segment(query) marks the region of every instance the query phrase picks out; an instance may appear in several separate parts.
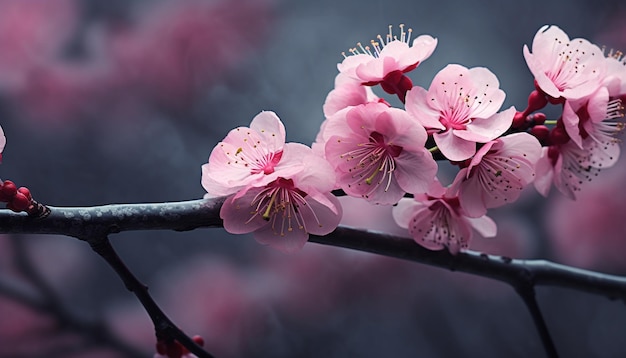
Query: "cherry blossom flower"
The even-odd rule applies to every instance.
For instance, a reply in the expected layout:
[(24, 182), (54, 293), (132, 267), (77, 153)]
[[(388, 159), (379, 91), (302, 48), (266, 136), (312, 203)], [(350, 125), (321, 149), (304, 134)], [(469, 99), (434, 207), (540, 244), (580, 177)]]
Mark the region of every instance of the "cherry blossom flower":
[(300, 249), (308, 239), (309, 234), (325, 235), (333, 231), (339, 224), (342, 214), (341, 204), (330, 192), (333, 188), (335, 181), (333, 169), (324, 159), (314, 155), (310, 148), (301, 146), (308, 149), (308, 154), (303, 150), (298, 158), (293, 159), (307, 164), (298, 166), (302, 169), (290, 175), (278, 177), (263, 187), (248, 185), (236, 195), (232, 196), (223, 204), (220, 213), (226, 231), (235, 234), (252, 233), (258, 242), (269, 245), (283, 252), (290, 253)]
[(459, 199), (453, 187), (445, 188), (437, 181), (431, 187), (426, 194), (417, 194), (413, 199), (402, 198), (393, 210), (394, 219), (402, 228), (407, 228), (415, 241), (422, 246), (431, 250), (440, 250), (445, 247), (453, 254), (457, 254), (460, 250), (467, 249), (472, 238), (474, 229), (484, 237), (494, 237), (497, 231), (495, 222), (487, 216), (476, 218), (469, 217), (460, 204)]
[(510, 127), (516, 110), (512, 107), (502, 112), (497, 113), (505, 99), (505, 93), (499, 89), (499, 83), (495, 75), (486, 68), (479, 67), (468, 69), (458, 64), (452, 64), (447, 66), (436, 75), (428, 90), (417, 86), (412, 88), (407, 94), (406, 103), (407, 112), (423, 125), (433, 136), (436, 144), (443, 155), (451, 161), (462, 161), (474, 155), (476, 151), (476, 143), (486, 143), (500, 136)]
[(533, 40), (531, 53), (525, 44), (523, 51), (527, 64), (535, 78), (536, 84), (542, 91), (552, 98), (579, 99), (589, 95), (598, 89), (606, 72), (606, 64), (605, 59), (600, 48), (584, 39), (578, 38), (570, 40), (567, 34), (556, 26), (544, 25), (536, 34)]
[(339, 71), (362, 82), (363, 85), (371, 86), (380, 84), (387, 93), (396, 94), (403, 100), (406, 92), (412, 85), (410, 79), (402, 74), (414, 69), (432, 54), (437, 44), (437, 39), (427, 35), (421, 35), (414, 39), (410, 46), (412, 29), (404, 30), (404, 25), (400, 25), (400, 38), (393, 34), (393, 28), (390, 24), (388, 33), (384, 39), (381, 35), (377, 35), (377, 41), (371, 40), (371, 47), (357, 43), (357, 47), (350, 49), (351, 55), (346, 56), (342, 63), (338, 64)]
[(615, 136), (623, 130), (624, 124), (615, 120), (620, 119), (624, 116), (623, 111), (623, 107), (620, 99), (611, 100), (609, 96), (609, 91), (607, 87), (602, 87), (592, 95), (581, 100), (569, 100), (564, 103), (563, 113), (562, 117), (564, 126), (570, 139), (576, 143), (579, 148), (583, 149), (583, 140), (589, 137), (599, 145), (614, 154), (615, 151), (619, 151), (619, 146), (617, 146)]
[(602, 145), (597, 143), (593, 138), (589, 137), (583, 140), (583, 148), (579, 147), (574, 141), (570, 140), (563, 144), (553, 145), (542, 148), (541, 156), (535, 168), (536, 172), (535, 187), (540, 194), (547, 196), (553, 183), (560, 192), (571, 199), (576, 199), (577, 192), (581, 191), (582, 185), (593, 180), (599, 173), (601, 169), (608, 168), (615, 164), (619, 157), (619, 147), (615, 141)]
[(424, 147), (426, 136), (425, 130), (404, 111), (378, 103), (370, 103), (355, 107), (347, 111), (339, 111), (336, 117), (330, 118), (324, 129), (326, 133), (330, 133), (325, 149), (326, 158), (335, 169), (338, 175), (338, 184), (348, 195), (362, 197), (373, 203), (382, 204), (394, 204), (407, 192), (414, 193), (425, 192), (435, 176), (437, 166), (431, 155)]
[[(301, 154), (301, 145), (296, 143), (285, 144), (285, 130), (284, 126), (276, 114), (270, 111), (263, 111), (254, 117), (249, 127), (239, 127), (231, 130), (224, 140), (214, 148), (209, 158), (209, 163), (202, 165), (202, 184), (209, 195), (218, 196), (229, 195), (237, 192), (247, 185), (262, 187), (275, 180), (280, 176), (289, 177), (302, 169), (303, 162), (291, 160), (286, 153), (292, 154), (296, 157)], [(293, 151), (286, 151), (286, 147), (291, 147)]]
[(480, 148), (467, 167), (460, 170), (452, 186), (458, 185), (460, 203), (468, 216), (475, 217), (483, 216), (489, 208), (495, 208), (514, 201), (518, 199), (523, 188), (533, 181), (535, 176), (534, 167), (541, 154), (541, 146), (536, 138), (526, 133), (515, 133), (487, 143)]

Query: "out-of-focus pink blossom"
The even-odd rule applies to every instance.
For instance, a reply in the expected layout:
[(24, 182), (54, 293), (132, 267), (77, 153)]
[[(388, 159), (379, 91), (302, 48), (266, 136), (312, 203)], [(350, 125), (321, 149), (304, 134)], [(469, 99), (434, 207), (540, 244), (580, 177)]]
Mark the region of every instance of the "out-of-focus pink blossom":
[(70, 37), (77, 23), (78, 8), (75, 0), (0, 0), (0, 90), (6, 90), (12, 92), (23, 88), (31, 70), (36, 69), (49, 63), (58, 61), (66, 42)]
[(407, 94), (406, 103), (406, 110), (433, 135), (436, 144), (443, 155), (453, 161), (461, 161), (469, 158), (476, 153), (476, 143), (486, 143), (496, 138), (505, 132), (511, 125), (516, 110), (512, 107), (502, 112), (497, 113), (505, 99), (505, 93), (499, 89), (499, 83), (495, 75), (486, 68), (479, 67), (468, 69), (460, 65), (452, 64), (447, 66), (436, 75), (428, 90), (417, 86), (412, 88)]
[(606, 72), (606, 61), (600, 48), (585, 39), (579, 38), (570, 40), (567, 34), (557, 26), (546, 25), (539, 29), (533, 40), (531, 53), (528, 46), (524, 46), (524, 56), (530, 70), (534, 76), (538, 87), (552, 98), (579, 99), (589, 95), (596, 91), (602, 82)]
[(486, 215), (476, 218), (470, 218), (461, 206), (453, 187), (445, 188), (437, 181), (431, 187), (427, 193), (415, 195), (413, 199), (405, 198), (401, 199), (397, 206), (393, 208), (393, 215), (398, 225), (408, 229), (414, 240), (423, 247), (433, 250), (440, 250), (445, 247), (453, 254), (468, 248), (475, 229), (484, 237), (492, 237), (496, 235), (496, 223)]
[(488, 208), (495, 208), (517, 200), (523, 188), (533, 181), (535, 176), (535, 166), (541, 154), (541, 146), (536, 138), (526, 133), (515, 133), (487, 143), (480, 148), (467, 167), (460, 170), (453, 185), (458, 185), (460, 202), (466, 213), (472, 217), (479, 217), (485, 215)]
[(189, 104), (203, 87), (216, 81), (225, 71), (245, 59), (244, 54), (258, 46), (269, 25), (271, 1), (227, 1), (187, 0), (185, 1), (166, 1), (139, 8), (137, 22), (126, 28), (118, 27), (109, 37), (109, 50), (118, 70), (116, 74), (117, 81), (131, 90), (138, 91), (145, 99), (176, 108), (183, 108)]
[(355, 107), (346, 111), (341, 111), (329, 119), (324, 129), (329, 138), (325, 147), (326, 158), (333, 166), (338, 174), (338, 185), (349, 195), (362, 197), (373, 203), (384, 204), (394, 204), (407, 192), (414, 193), (425, 192), (435, 177), (437, 166), (431, 155), (424, 147), (426, 136), (425, 130), (404, 111), (379, 103), (370, 103)]
[(621, 187), (626, 179), (626, 173), (623, 160), (617, 166), (585, 186), (584, 190), (576, 194), (576, 203), (557, 195), (547, 206), (546, 226), (550, 234), (551, 245), (559, 262), (584, 268), (623, 273), (626, 268), (626, 259), (624, 254), (626, 250), (626, 222), (623, 215), (626, 210), (626, 197), (623, 191), (615, 189)]

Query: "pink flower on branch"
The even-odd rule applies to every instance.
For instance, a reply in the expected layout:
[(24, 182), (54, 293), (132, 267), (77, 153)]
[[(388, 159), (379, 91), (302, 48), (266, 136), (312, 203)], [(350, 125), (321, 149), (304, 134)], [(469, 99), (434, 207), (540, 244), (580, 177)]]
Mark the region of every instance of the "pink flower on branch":
[[(295, 161), (285, 155), (285, 148), (290, 147), (298, 147), (302, 145), (294, 143), (285, 144), (285, 130), (284, 126), (276, 114), (270, 111), (263, 111), (253, 118), (249, 128), (239, 127), (231, 130), (227, 137), (214, 148), (207, 164), (202, 165), (202, 185), (209, 194), (215, 196), (230, 195), (249, 185), (258, 186), (264, 186), (281, 176), (288, 177), (303, 169), (304, 164), (299, 161)], [(298, 153), (298, 148), (294, 149)]]
[(278, 178), (262, 187), (247, 186), (236, 195), (230, 197), (221, 208), (220, 215), (224, 222), (224, 229), (230, 233), (237, 234), (252, 233), (258, 242), (269, 245), (283, 252), (290, 253), (300, 250), (308, 239), (309, 234), (326, 235), (333, 231), (339, 224), (342, 214), (341, 203), (330, 193), (334, 184), (334, 172), (325, 160), (312, 154), (311, 150), (307, 153), (301, 153), (300, 161), (308, 165), (294, 175)]
[(605, 58), (600, 48), (586, 40), (579, 38), (570, 40), (567, 34), (556, 26), (544, 25), (536, 34), (533, 40), (531, 53), (525, 44), (523, 51), (527, 64), (535, 78), (536, 86), (549, 96), (555, 99), (579, 99), (589, 95), (598, 89), (606, 72), (606, 65)]
[(416, 38), (411, 42), (412, 29), (404, 30), (404, 25), (400, 25), (400, 38), (393, 34), (393, 28), (390, 24), (389, 31), (385, 38), (378, 34), (377, 40), (371, 40), (371, 47), (357, 42), (357, 47), (350, 49), (351, 55), (346, 56), (343, 62), (338, 65), (339, 71), (362, 82), (363, 85), (370, 86), (380, 84), (387, 93), (396, 94), (403, 101), (406, 93), (412, 86), (412, 81), (403, 74), (416, 68), (420, 63), (431, 55), (437, 44), (437, 39), (427, 35), (422, 35)]
[(452, 186), (458, 186), (460, 203), (469, 217), (479, 217), (485, 215), (488, 208), (495, 208), (513, 202), (518, 199), (523, 188), (533, 181), (535, 176), (535, 166), (541, 154), (541, 146), (536, 138), (526, 133), (515, 133), (487, 143), (480, 148), (467, 167), (460, 170)]
[(428, 90), (416, 86), (407, 93), (406, 104), (407, 111), (433, 135), (436, 144), (443, 155), (451, 161), (462, 161), (468, 159), (476, 153), (476, 143), (486, 143), (502, 135), (511, 125), (516, 110), (512, 107), (502, 112), (497, 113), (505, 99), (505, 93), (499, 89), (499, 82), (494, 74), (486, 68), (479, 67), (468, 69), (460, 65), (452, 64), (447, 66), (436, 75)]
[(588, 97), (581, 100), (569, 100), (564, 103), (563, 113), (562, 118), (564, 127), (569, 137), (579, 148), (583, 149), (583, 140), (589, 138), (598, 144), (604, 152), (613, 153), (620, 150), (615, 137), (624, 129), (624, 123), (615, 121), (624, 116), (622, 103), (620, 99), (611, 99), (608, 88), (604, 86)]
[(473, 218), (468, 215), (461, 206), (458, 198), (453, 187), (446, 189), (437, 181), (433, 183), (427, 194), (421, 194), (415, 195), (414, 199), (404, 198), (400, 200), (397, 206), (393, 208), (393, 217), (402, 228), (408, 228), (410, 234), (416, 242), (427, 249), (440, 250), (446, 247), (453, 255), (468, 247), (473, 234), (474, 229), (484, 237), (495, 237), (497, 229), (495, 222), (487, 216)]
[(406, 192), (413, 193), (425, 192), (434, 179), (438, 167), (430, 154), (424, 147), (426, 136), (425, 130), (404, 111), (378, 103), (370, 103), (339, 112), (328, 120), (324, 128), (328, 140), (325, 146), (325, 155), (338, 174), (338, 185), (349, 195), (363, 198), (375, 204), (395, 204)]
[(602, 145), (589, 137), (583, 141), (583, 148), (578, 147), (576, 143), (570, 140), (565, 143), (542, 148), (541, 156), (536, 165), (536, 178), (534, 183), (535, 187), (540, 194), (547, 196), (553, 183), (561, 193), (571, 199), (576, 199), (576, 193), (580, 191), (584, 183), (592, 181), (602, 169), (611, 167), (619, 158), (620, 148), (615, 141)]
[(214, 149), (207, 164), (202, 167), (202, 184), (210, 196), (232, 195), (223, 205), (220, 212), (226, 231), (235, 234), (253, 233), (256, 240), (285, 252), (292, 252), (301, 248), (307, 240), (309, 233), (320, 235), (328, 234), (336, 228), (341, 218), (342, 212), (339, 201), (330, 193), (335, 184), (335, 174), (329, 163), (324, 159), (314, 154), (311, 148), (298, 143), (285, 143), (285, 129), (279, 118), (272, 112), (261, 112), (252, 121), (249, 128), (241, 127), (234, 129)]

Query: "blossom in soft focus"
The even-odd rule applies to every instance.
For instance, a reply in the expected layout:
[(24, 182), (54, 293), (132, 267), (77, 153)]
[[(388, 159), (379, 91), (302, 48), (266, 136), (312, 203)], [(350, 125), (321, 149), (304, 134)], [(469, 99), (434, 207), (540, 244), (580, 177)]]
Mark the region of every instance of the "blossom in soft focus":
[(533, 40), (531, 53), (526, 44), (523, 50), (527, 65), (535, 78), (536, 84), (544, 93), (553, 98), (578, 99), (589, 95), (598, 89), (606, 73), (606, 65), (605, 58), (600, 48), (585, 39), (579, 38), (570, 40), (567, 34), (557, 26), (544, 25), (536, 34)]
[(497, 228), (495, 223), (491, 218), (484, 216), (473, 218), (468, 215), (461, 206), (458, 196), (453, 187), (445, 188), (437, 181), (431, 187), (426, 194), (417, 194), (413, 199), (402, 198), (393, 210), (394, 219), (401, 227), (406, 228), (417, 243), (426, 248), (433, 250), (442, 250), (445, 246), (453, 255), (468, 247), (473, 235), (473, 229), (484, 237), (492, 237), (496, 235)]
[(447, 66), (435, 76), (428, 90), (418, 86), (414, 87), (407, 93), (406, 102), (406, 110), (433, 135), (436, 144), (443, 155), (451, 161), (461, 161), (469, 158), (476, 153), (476, 143), (486, 143), (503, 134), (511, 125), (516, 110), (512, 107), (502, 112), (497, 113), (505, 99), (505, 93), (499, 89), (499, 81), (492, 72), (485, 68), (479, 67), (468, 69), (460, 65), (452, 64)]
[(309, 234), (326, 235), (333, 231), (339, 224), (342, 214), (341, 203), (329, 192), (334, 188), (335, 178), (333, 170), (326, 160), (315, 155), (311, 149), (303, 145), (293, 160), (297, 161), (301, 170), (290, 175), (282, 175), (273, 181), (262, 187), (249, 185), (227, 200), (221, 208), (220, 215), (224, 222), (224, 227), (227, 232), (234, 234), (252, 233), (257, 241), (287, 253), (291, 253), (301, 249), (308, 239)]
[(148, 2), (137, 7), (137, 19), (128, 26), (112, 26), (105, 39), (107, 53), (116, 67), (114, 78), (118, 85), (137, 94), (139, 98), (177, 109), (188, 107), (202, 89), (216, 82), (226, 71), (242, 61), (250, 51), (256, 49), (262, 41), (270, 24), (271, 1), (233, 1), (189, 0), (183, 1), (169, 0), (157, 2)]
[[(224, 140), (214, 148), (209, 158), (209, 163), (202, 165), (202, 185), (209, 195), (216, 196), (228, 195), (236, 192), (248, 185), (261, 187), (281, 177), (289, 177), (303, 168), (303, 162), (288, 157), (288, 153), (296, 156), (300, 154), (299, 144), (285, 144), (285, 130), (284, 126), (276, 114), (270, 111), (263, 111), (254, 117), (249, 127), (239, 127), (231, 130)], [(286, 151), (286, 147), (294, 147), (294, 151)]]
[(411, 71), (432, 54), (437, 45), (437, 39), (427, 35), (421, 35), (411, 41), (412, 30), (404, 31), (404, 25), (400, 25), (400, 33), (399, 37), (393, 33), (393, 26), (389, 25), (389, 33), (384, 38), (379, 34), (376, 40), (371, 40), (371, 46), (358, 43), (357, 47), (350, 49), (350, 55), (344, 54), (345, 58), (338, 66), (339, 71), (359, 81), (364, 85), (371, 86), (380, 84), (387, 93), (400, 95), (400, 100), (404, 100), (404, 93), (413, 86), (411, 80), (403, 74)]
[(79, 10), (75, 0), (0, 0), (0, 90), (6, 90), (10, 92), (22, 89), (25, 85), (31, 71), (59, 60), (64, 46), (71, 36), (77, 24)]
[(377, 204), (395, 204), (406, 192), (413, 193), (425, 192), (435, 177), (437, 166), (431, 155), (424, 147), (426, 136), (425, 130), (404, 111), (379, 103), (371, 103), (355, 107), (346, 111), (341, 111), (329, 119), (324, 128), (328, 140), (325, 146), (325, 157), (334, 167), (338, 176), (338, 184), (348, 195), (360, 197)]
[(461, 169), (457, 174), (454, 185), (459, 185), (459, 197), (461, 205), (470, 217), (479, 217), (485, 214), (488, 208), (494, 208), (513, 202), (518, 199), (522, 190), (535, 179), (535, 165), (541, 155), (541, 146), (536, 138), (526, 133), (516, 133), (501, 137), (482, 146), (471, 160), (467, 167)]
[(548, 204), (545, 219), (546, 226), (550, 235), (550, 244), (559, 262), (583, 268), (609, 272), (624, 273), (626, 269), (626, 260), (624, 254), (626, 250), (626, 221), (623, 216), (626, 211), (626, 196), (624, 191), (615, 189), (621, 187), (626, 179), (625, 161), (621, 160), (612, 170), (605, 173), (591, 183), (585, 186), (585, 190), (577, 194), (575, 203), (561, 196), (554, 197)]

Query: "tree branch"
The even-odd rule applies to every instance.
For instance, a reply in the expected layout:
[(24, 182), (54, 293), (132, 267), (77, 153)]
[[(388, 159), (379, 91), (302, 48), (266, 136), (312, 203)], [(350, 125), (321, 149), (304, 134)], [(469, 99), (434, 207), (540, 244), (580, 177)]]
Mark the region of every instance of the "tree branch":
[(145, 309), (154, 324), (156, 336), (158, 341), (163, 341), (173, 343), (175, 340), (185, 347), (199, 358), (214, 358), (211, 355), (198, 345), (175, 325), (165, 314), (150, 295), (148, 291), (148, 287), (141, 283), (118, 256), (107, 237), (92, 237), (83, 239), (89, 243), (93, 250), (103, 258), (114, 270), (123, 281), (127, 289), (134, 293)]
[[(580, 269), (543, 260), (521, 260), (469, 251), (453, 255), (445, 250), (433, 251), (423, 248), (411, 240), (382, 233), (339, 226), (333, 233), (322, 237), (311, 236), (309, 241), (326, 245), (348, 248), (416, 262), (445, 269), (464, 272), (504, 282), (516, 287), (520, 283), (529, 280), (532, 285), (557, 286), (605, 296), (611, 299), (619, 299), (626, 302), (626, 277), (617, 276)], [(124, 231), (141, 230), (171, 230), (182, 231), (200, 228), (211, 228), (222, 227), (219, 211), (225, 198), (214, 198), (167, 203), (123, 204), (88, 207), (50, 207), (50, 214), (43, 218), (32, 218), (24, 213), (17, 213), (7, 210), (0, 210), (0, 233), (18, 233), (61, 234), (83, 239), (91, 237), (105, 237), (110, 234)]]

